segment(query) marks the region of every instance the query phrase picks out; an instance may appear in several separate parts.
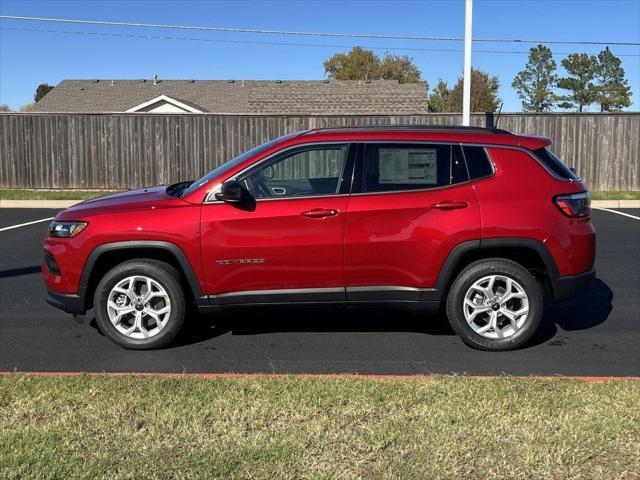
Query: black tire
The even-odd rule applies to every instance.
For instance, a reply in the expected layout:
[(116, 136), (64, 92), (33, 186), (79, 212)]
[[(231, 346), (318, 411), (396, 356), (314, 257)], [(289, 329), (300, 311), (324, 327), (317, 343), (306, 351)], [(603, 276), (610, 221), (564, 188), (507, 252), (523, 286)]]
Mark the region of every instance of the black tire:
[[(168, 263), (150, 259), (134, 259), (123, 262), (114, 267), (105, 274), (98, 284), (94, 296), (94, 309), (98, 325), (101, 331), (114, 342), (128, 349), (136, 349), (141, 350), (159, 348), (170, 342), (179, 332), (184, 322), (186, 314), (186, 305), (185, 296), (178, 271)], [(161, 331), (147, 339), (136, 339), (128, 337), (116, 329), (109, 317), (107, 310), (108, 296), (114, 286), (119, 282), (133, 275), (143, 275), (152, 279), (162, 286), (168, 295), (171, 307), (168, 321)]]
[[(477, 349), (493, 351), (502, 351), (514, 349), (525, 343), (535, 334), (541, 322), (543, 313), (543, 291), (533, 275), (519, 264), (510, 260), (499, 258), (489, 258), (472, 263), (462, 270), (453, 283), (447, 297), (446, 308), (447, 316), (452, 327), (467, 345)], [(525, 322), (517, 332), (505, 338), (487, 338), (475, 332), (467, 322), (463, 309), (465, 294), (472, 285), (483, 277), (496, 274), (511, 278), (520, 284), (528, 298), (529, 306), (529, 311)]]

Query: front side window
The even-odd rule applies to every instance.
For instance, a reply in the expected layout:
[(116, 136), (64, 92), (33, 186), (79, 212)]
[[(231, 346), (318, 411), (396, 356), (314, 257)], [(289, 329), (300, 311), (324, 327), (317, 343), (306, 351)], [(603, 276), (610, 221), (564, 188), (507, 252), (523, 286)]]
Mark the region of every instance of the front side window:
[(369, 144), (365, 146), (363, 170), (363, 192), (381, 192), (424, 189), (447, 186), (467, 180), (466, 170), (461, 156), (457, 146), (434, 144)]
[[(186, 196), (212, 180), (220, 176), (239, 165), (246, 160), (265, 151), (278, 143), (282, 139), (277, 139), (265, 143), (241, 154), (216, 168), (198, 180), (194, 182), (187, 188), (181, 192), (181, 196)], [(282, 137), (285, 139), (288, 137)]]
[(282, 198), (304, 196), (330, 195), (339, 193), (341, 180), (346, 161), (348, 150), (348, 145), (344, 144), (305, 147), (286, 153), (266, 162), (237, 178), (256, 199), (273, 198)]

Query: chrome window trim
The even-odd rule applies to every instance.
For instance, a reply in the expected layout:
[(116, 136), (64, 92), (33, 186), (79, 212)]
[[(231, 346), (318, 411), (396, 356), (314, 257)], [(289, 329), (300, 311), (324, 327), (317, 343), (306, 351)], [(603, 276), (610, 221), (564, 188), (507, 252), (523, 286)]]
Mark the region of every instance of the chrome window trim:
[[(284, 197), (276, 198), (268, 198), (256, 199), (256, 203), (261, 202), (284, 201), (289, 200), (312, 199), (320, 199), (329, 198), (344, 197), (350, 195), (345, 193), (343, 194), (315, 195), (297, 196)], [(210, 201), (206, 201), (205, 204), (223, 204), (226, 202), (219, 200), (215, 199)], [(212, 193), (215, 194), (213, 190)], [(215, 186), (218, 187), (219, 185)]]
[[(459, 144), (462, 146), (475, 146), (482, 147), (486, 150), (489, 148), (498, 148), (522, 151), (531, 157), (547, 171), (550, 175), (559, 180), (575, 184), (576, 180), (563, 178), (558, 176), (546, 167), (543, 162), (536, 157), (531, 151), (523, 147), (515, 145), (496, 144), (488, 142), (482, 142), (484, 143), (459, 141), (459, 142), (432, 141), (418, 140), (420, 141), (394, 140), (386, 142), (383, 140), (363, 140), (356, 143), (404, 143), (417, 144), (421, 143), (430, 144)], [(492, 163), (493, 165), (493, 161), (490, 155), (488, 155)], [(494, 166), (494, 174), (495, 172), (495, 163)], [(542, 148), (546, 148), (549, 146), (545, 146)], [(486, 179), (490, 177), (482, 177)]]
[[(270, 155), (251, 165), (234, 175), (215, 185), (207, 195), (203, 204), (225, 203), (212, 197), (219, 191), (221, 184), (225, 181), (234, 179), (246, 171), (279, 154), (295, 148), (323, 144), (347, 144), (351, 145), (376, 143), (401, 144), (429, 144), (471, 146), (483, 147), (490, 161), (493, 171), (491, 175), (465, 181), (450, 185), (428, 188), (382, 192), (364, 192), (317, 196), (303, 196), (267, 199), (256, 199), (256, 202), (269, 201), (278, 201), (307, 198), (326, 198), (340, 196), (359, 196), (413, 193), (438, 190), (453, 187), (487, 179), (495, 176), (497, 169), (488, 149), (495, 148), (521, 151), (530, 157), (555, 179), (569, 183), (575, 183), (581, 180), (566, 179), (558, 176), (529, 150), (523, 147), (510, 145), (488, 143), (439, 141), (412, 140), (369, 140), (318, 142), (310, 142), (293, 145)], [(353, 177), (351, 188), (353, 190)]]

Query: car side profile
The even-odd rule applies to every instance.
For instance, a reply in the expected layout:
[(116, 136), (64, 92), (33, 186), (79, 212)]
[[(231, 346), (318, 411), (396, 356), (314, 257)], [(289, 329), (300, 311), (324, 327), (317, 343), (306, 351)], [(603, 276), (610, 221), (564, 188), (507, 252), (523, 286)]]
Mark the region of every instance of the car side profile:
[(586, 185), (548, 149), (551, 143), (547, 138), (478, 127), (384, 127), (330, 128), (297, 132), (265, 143), (225, 163), (197, 181), (129, 191), (85, 201), (57, 214), (44, 241), (45, 256), (42, 269), (49, 303), (69, 313), (82, 314), (93, 307), (100, 329), (111, 339), (128, 349), (159, 348), (172, 340), (183, 325), (191, 304), (203, 313), (237, 305), (374, 303), (407, 304), (426, 314), (444, 308), (454, 331), (471, 347), (488, 350), (508, 350), (520, 346), (533, 336), (542, 320), (544, 300), (559, 301), (579, 294), (594, 278), (595, 231), (590, 221), (590, 196)]

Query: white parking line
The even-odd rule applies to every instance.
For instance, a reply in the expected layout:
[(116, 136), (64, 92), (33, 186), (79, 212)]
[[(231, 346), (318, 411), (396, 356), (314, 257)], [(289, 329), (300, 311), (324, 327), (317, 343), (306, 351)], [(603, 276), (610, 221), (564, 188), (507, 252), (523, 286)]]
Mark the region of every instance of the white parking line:
[(597, 207), (592, 207), (593, 209), (606, 211), (628, 217), (633, 219), (640, 220), (640, 217), (614, 210), (605, 208)]
[(38, 223), (49, 221), (53, 219), (55, 217), (50, 217), (30, 222), (15, 225), (2, 228), (0, 228), (0, 232), (4, 231), (18, 228)]

